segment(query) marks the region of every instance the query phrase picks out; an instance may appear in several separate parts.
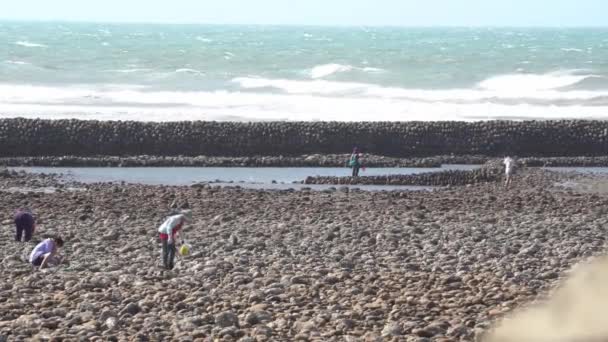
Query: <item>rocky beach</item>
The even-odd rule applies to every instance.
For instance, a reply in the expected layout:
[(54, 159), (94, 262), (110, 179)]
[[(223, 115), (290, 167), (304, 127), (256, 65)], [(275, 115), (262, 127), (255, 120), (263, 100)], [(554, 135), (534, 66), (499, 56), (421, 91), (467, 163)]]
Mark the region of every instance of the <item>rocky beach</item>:
[[(491, 181), (419, 192), (311, 191), (252, 190), (204, 185), (174, 187), (108, 183), (82, 184), (66, 182), (57, 177), (11, 172), (0, 172), (1, 204), (5, 208), (2, 220), (0, 300), (0, 340), (60, 340), (296, 341), (482, 341), (494, 323), (512, 311), (546, 297), (573, 265), (604, 252), (607, 197), (602, 193), (559, 185), (605, 181), (601, 176), (558, 173), (530, 168), (518, 173), (513, 188), (505, 190), (499, 182)], [(35, 244), (13, 242), (12, 210), (24, 205), (34, 210), (39, 220), (35, 241), (56, 233), (64, 237), (66, 263), (54, 269), (34, 272), (24, 259)], [(193, 254), (179, 259), (173, 272), (160, 268), (160, 249), (156, 229), (168, 213), (183, 206), (193, 209), (194, 221), (185, 231)], [(51, 191), (37, 192), (40, 187)]]

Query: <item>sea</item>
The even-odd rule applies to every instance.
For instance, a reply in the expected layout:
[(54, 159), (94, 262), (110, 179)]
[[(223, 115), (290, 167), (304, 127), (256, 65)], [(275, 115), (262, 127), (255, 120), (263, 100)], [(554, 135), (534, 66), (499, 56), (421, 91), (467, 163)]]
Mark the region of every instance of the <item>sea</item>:
[(0, 117), (19, 117), (52, 119), (67, 118), (106, 120), (170, 121), (187, 120), (248, 121), (286, 120), (291, 121), (338, 121), (483, 120), (608, 119), (608, 28), (504, 28), (494, 27), (430, 28), (186, 25), (37, 22), (6, 22), (0, 22)]

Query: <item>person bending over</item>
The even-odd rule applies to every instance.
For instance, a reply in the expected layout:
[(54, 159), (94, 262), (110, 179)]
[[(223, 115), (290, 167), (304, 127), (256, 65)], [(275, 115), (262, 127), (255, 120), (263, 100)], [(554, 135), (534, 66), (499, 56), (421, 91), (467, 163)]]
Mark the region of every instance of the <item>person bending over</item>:
[(31, 239), (35, 230), (36, 225), (34, 216), (29, 210), (25, 209), (19, 209), (15, 214), (14, 219), (15, 227), (16, 225), (15, 239), (17, 242), (21, 242), (23, 236), (23, 242), (29, 242)]

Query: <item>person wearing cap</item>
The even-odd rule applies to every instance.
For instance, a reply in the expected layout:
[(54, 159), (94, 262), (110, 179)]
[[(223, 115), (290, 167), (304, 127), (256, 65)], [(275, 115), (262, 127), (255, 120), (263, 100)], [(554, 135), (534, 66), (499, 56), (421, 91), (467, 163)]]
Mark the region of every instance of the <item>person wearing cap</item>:
[(175, 239), (180, 236), (180, 232), (185, 224), (187, 222), (191, 222), (192, 218), (191, 210), (182, 210), (179, 214), (170, 216), (163, 222), (158, 229), (162, 246), (162, 259), (164, 267), (169, 270), (173, 269), (176, 249)]
[(15, 214), (14, 219), (15, 227), (16, 225), (15, 239), (17, 242), (21, 242), (23, 236), (23, 242), (29, 242), (31, 239), (35, 230), (36, 225), (34, 216), (29, 210), (25, 209), (19, 209)]
[(353, 153), (352, 153), (349, 161), (349, 165), (352, 169), (352, 177), (357, 177), (359, 174), (359, 170), (361, 166), (359, 159), (360, 157), (357, 146), (353, 149)]

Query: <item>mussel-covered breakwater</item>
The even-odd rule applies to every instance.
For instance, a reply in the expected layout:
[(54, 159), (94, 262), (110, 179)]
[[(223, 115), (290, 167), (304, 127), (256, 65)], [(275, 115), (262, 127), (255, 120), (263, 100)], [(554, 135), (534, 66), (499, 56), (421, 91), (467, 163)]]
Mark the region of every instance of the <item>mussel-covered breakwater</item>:
[(357, 185), (405, 185), (428, 186), (438, 186), (461, 185), (481, 183), (496, 182), (502, 179), (503, 174), (499, 161), (494, 160), (487, 163), (481, 168), (473, 170), (449, 170), (438, 172), (429, 172), (414, 174), (398, 174), (375, 176), (345, 177), (318, 176), (314, 177), (307, 177), (304, 184), (334, 184)]
[(136, 155), (183, 156), (292, 156), (317, 153), (322, 154), (338, 154), (347, 152), (355, 145), (366, 153), (397, 157), (418, 157), (442, 155), (475, 155), (498, 156), (513, 154), (520, 156), (605, 156), (608, 145), (608, 121), (538, 121), (436, 122), (257, 122), (253, 123), (235, 122), (165, 122), (161, 123), (114, 121), (52, 120), (34, 120), (17, 118), (0, 120), (0, 156), (61, 156), (65, 155), (84, 156), (131, 156)]

